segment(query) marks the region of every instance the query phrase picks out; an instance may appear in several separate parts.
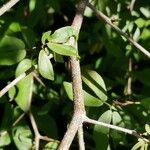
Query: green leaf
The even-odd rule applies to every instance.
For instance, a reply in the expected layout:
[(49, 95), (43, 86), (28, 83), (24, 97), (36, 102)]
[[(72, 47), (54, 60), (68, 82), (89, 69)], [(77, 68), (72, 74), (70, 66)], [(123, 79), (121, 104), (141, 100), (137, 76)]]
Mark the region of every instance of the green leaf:
[(104, 82), (102, 78), (97, 72), (90, 70), (86, 70), (86, 71), (84, 70), (82, 77), (83, 82), (90, 88), (101, 101), (106, 101), (107, 99), (106, 87)]
[(140, 29), (138, 28), (137, 27), (133, 35), (133, 39), (136, 41), (138, 41), (138, 40), (140, 36)]
[(0, 42), (0, 65), (12, 65), (17, 63), (23, 59), (26, 55), (25, 46), (23, 42), (24, 41), (22, 41), (19, 39), (14, 37), (4, 36), (4, 37)]
[[(93, 135), (96, 146), (96, 150), (100, 150), (99, 149), (103, 150), (107, 150), (107, 149), (109, 146), (109, 128), (103, 127), (99, 125), (95, 125), (94, 128), (94, 130)], [(105, 112), (100, 116), (101, 117), (97, 120), (103, 122), (110, 124), (112, 116), (112, 112), (113, 111), (109, 110)]]
[(144, 40), (149, 40), (150, 36), (150, 30), (146, 28), (144, 28), (141, 34), (141, 39)]
[(70, 26), (65, 26), (67, 27), (63, 27), (55, 31), (51, 36), (50, 42), (57, 43), (66, 43), (69, 39), (70, 37), (74, 37), (77, 42), (78, 37), (78, 33), (74, 28)]
[(66, 56), (75, 56), (79, 58), (79, 55), (77, 54), (77, 50), (73, 47), (69, 45), (66, 45), (54, 43), (49, 42), (47, 45), (52, 51), (58, 54)]
[[(24, 111), (28, 111), (30, 107), (32, 95), (33, 81), (33, 76), (31, 72), (29, 75), (28, 75), (17, 84), (18, 89), (18, 93), (15, 99), (16, 102), (20, 108)], [(17, 68), (16, 71), (16, 77), (30, 68), (32, 64), (31, 60), (27, 59), (26, 59), (21, 62), (20, 63)]]
[(134, 145), (131, 150), (136, 150), (141, 147), (143, 147), (141, 146), (145, 143), (144, 142), (143, 140), (139, 140), (139, 142)]
[(13, 139), (15, 144), (18, 149), (19, 150), (27, 150), (32, 149), (32, 141), (31, 136), (32, 138), (32, 133), (29, 128), (30, 127), (24, 126), (18, 126), (16, 127), (13, 128), (12, 136), (13, 134)]
[(140, 28), (141, 28), (145, 26), (145, 24), (147, 21), (142, 18), (137, 18), (139, 19), (135, 20), (135, 22), (139, 29)]
[[(85, 106), (96, 107), (103, 105), (103, 102), (97, 98), (88, 93), (84, 90), (83, 89), (84, 99)], [(68, 82), (63, 82), (63, 85), (69, 99), (73, 101), (73, 97), (72, 84)]]
[(145, 129), (148, 134), (150, 134), (150, 126), (147, 124), (145, 124)]
[(147, 18), (150, 18), (150, 9), (149, 8), (141, 7), (140, 10), (143, 15)]
[(124, 127), (124, 124), (122, 118), (118, 112), (117, 111), (113, 111), (112, 118), (112, 124), (117, 126)]
[[(102, 114), (99, 118), (98, 121), (103, 122), (109, 124), (111, 123), (112, 117), (112, 111), (110, 110), (108, 110)], [(95, 129), (96, 131), (104, 134), (108, 134), (110, 129), (109, 128), (98, 125), (95, 125), (94, 127), (94, 131)]]
[(53, 67), (45, 51), (43, 50), (41, 50), (39, 54), (38, 63), (38, 68), (41, 75), (45, 78), (50, 80), (54, 80), (54, 74)]
[(3, 147), (8, 145), (12, 142), (11, 141), (10, 137), (7, 131), (0, 131), (0, 147)]
[(16, 77), (28, 70), (30, 67), (31, 69), (32, 63), (33, 62), (29, 59), (25, 59), (23, 60), (19, 63), (17, 68), (16, 71), (15, 75)]
[(42, 41), (42, 44), (44, 44), (50, 40), (51, 31), (48, 31), (43, 33), (41, 41)]
[(57, 150), (59, 145), (58, 141), (52, 141), (54, 142), (50, 142), (45, 145), (43, 149), (44, 150)]

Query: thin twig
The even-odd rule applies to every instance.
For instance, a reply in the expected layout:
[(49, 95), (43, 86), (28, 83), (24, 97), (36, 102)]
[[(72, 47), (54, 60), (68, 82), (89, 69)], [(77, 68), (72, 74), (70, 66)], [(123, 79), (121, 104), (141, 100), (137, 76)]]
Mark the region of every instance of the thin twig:
[(35, 66), (33, 66), (30, 68), (25, 72), (21, 74), (10, 83), (6, 86), (0, 91), (0, 97), (2, 97), (5, 93), (9, 91), (9, 89), (15, 85), (21, 80), (27, 76), (29, 74), (35, 70)]
[(104, 22), (108, 24), (118, 33), (123, 36), (131, 43), (139, 50), (149, 58), (150, 58), (150, 52), (144, 48), (130, 37), (118, 27), (114, 24), (112, 22), (110, 18), (105, 15), (101, 12), (97, 10), (96, 9), (94, 6), (89, 3), (88, 2), (88, 7), (91, 8), (98, 18), (103, 20)]
[(129, 58), (129, 65), (128, 70), (129, 74), (128, 77), (127, 90), (127, 95), (131, 96), (132, 92), (132, 78), (131, 74), (132, 70), (132, 58)]
[(144, 138), (140, 135), (134, 130), (132, 130), (128, 129), (113, 125), (98, 121), (91, 119), (87, 117), (85, 117), (85, 121), (83, 121), (91, 124), (98, 125), (108, 128), (116, 130), (122, 132), (135, 136), (135, 137), (143, 139), (145, 142), (149, 143), (150, 141), (148, 139)]
[(38, 130), (37, 125), (35, 121), (34, 117), (31, 111), (29, 111), (29, 116), (31, 123), (35, 136), (35, 150), (39, 150), (40, 138), (40, 134)]
[(3, 5), (0, 9), (0, 16), (1, 16), (11, 8), (18, 2), (20, 1), (18, 0), (10, 0), (10, 1)]
[[(74, 114), (72, 118), (71, 122), (62, 140), (58, 149), (59, 150), (68, 150), (80, 125), (83, 123), (83, 117), (85, 114), (84, 98), (83, 97), (82, 82), (81, 77), (80, 64), (78, 60), (76, 58), (72, 57), (71, 56), (70, 61), (71, 67), (73, 91), (74, 103)], [(85, 8), (87, 4), (88, 0), (80, 0), (78, 5), (77, 7), (77, 11), (72, 24), (72, 28), (73, 26), (77, 31), (79, 33), (83, 20), (83, 16)], [(77, 43), (76, 43), (74, 38), (71, 38), (70, 41), (70, 45), (77, 48)]]
[(135, 1), (137, 0), (131, 0), (131, 2), (130, 2), (128, 7), (129, 7), (130, 12), (132, 12), (132, 11), (134, 7)]
[(21, 114), (13, 124), (12, 126), (15, 126), (25, 115), (25, 113), (24, 113), (22, 114)]
[(79, 150), (85, 150), (84, 136), (83, 129), (83, 125), (82, 123), (79, 127), (78, 132), (78, 136), (79, 146)]

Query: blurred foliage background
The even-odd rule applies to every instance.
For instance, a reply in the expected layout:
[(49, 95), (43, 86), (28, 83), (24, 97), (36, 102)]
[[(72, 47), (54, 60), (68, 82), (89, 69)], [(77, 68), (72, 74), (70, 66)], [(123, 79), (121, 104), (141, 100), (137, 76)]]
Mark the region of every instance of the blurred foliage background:
[[(78, 41), (81, 66), (83, 74), (83, 84), (84, 90), (88, 93), (87, 98), (97, 99), (101, 99), (102, 103), (90, 101), (86, 107), (87, 115), (91, 118), (127, 128), (136, 130), (140, 133), (145, 133), (144, 124), (150, 124), (150, 67), (150, 60), (140, 52), (125, 39), (119, 35), (101, 20), (98, 20), (89, 8), (87, 8), (84, 15), (84, 19)], [(26, 114), (17, 124), (13, 125), (17, 119), (28, 107), (31, 102), (31, 109), (35, 118), (38, 128), (41, 134), (56, 140), (61, 140), (67, 128), (67, 124), (71, 118), (73, 111), (73, 102), (69, 100), (69, 93), (71, 93), (71, 85), (67, 82), (71, 82), (70, 73), (67, 66), (67, 57), (64, 57), (64, 63), (57, 62), (53, 59), (51, 59), (54, 71), (54, 81), (49, 80), (42, 78), (37, 71), (29, 75), (10, 90), (0, 100), (0, 149), (9, 149), (29, 150), (33, 146), (34, 140), (34, 133), (28, 116)], [(38, 62), (38, 55), (42, 47), (41, 38), (43, 33), (50, 30), (53, 32), (59, 28), (70, 25), (75, 15), (77, 0), (23, 0), (18, 3), (0, 18), (0, 88), (2, 89), (19, 75)], [(115, 24), (140, 44), (148, 50), (150, 46), (150, 7), (149, 0), (136, 1), (132, 10), (130, 9), (131, 0), (93, 0), (91, 3), (99, 10), (104, 13), (113, 20)], [(104, 128), (85, 124), (84, 129), (85, 144), (87, 150), (121, 150), (127, 150), (132, 148), (137, 141), (135, 137)], [(91, 90), (94, 86), (98, 87), (98, 84), (107, 89), (107, 98), (99, 96)], [(52, 147), (50, 142), (40, 141), (41, 149), (47, 150)], [(91, 89), (84, 78), (87, 74), (86, 69), (94, 71), (87, 78), (93, 83)], [(77, 149), (77, 139), (75, 139), (70, 149)], [(53, 148), (57, 150), (57, 142), (54, 141)], [(2, 6), (8, 0), (1, 0), (0, 5)], [(102, 83), (96, 83), (97, 78)], [(132, 82), (128, 82), (131, 78)]]

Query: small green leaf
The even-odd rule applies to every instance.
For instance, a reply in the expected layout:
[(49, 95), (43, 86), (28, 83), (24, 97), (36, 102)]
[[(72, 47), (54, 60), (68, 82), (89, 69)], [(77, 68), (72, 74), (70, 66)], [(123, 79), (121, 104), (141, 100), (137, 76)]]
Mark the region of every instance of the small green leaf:
[[(83, 89), (84, 99), (85, 106), (96, 107), (103, 105), (103, 102), (97, 98), (88, 93), (84, 90)], [(63, 82), (64, 88), (66, 92), (69, 99), (73, 101), (73, 97), (72, 84), (68, 82)]]
[(60, 44), (54, 43), (49, 42), (47, 45), (51, 50), (58, 54), (66, 56), (75, 56), (79, 58), (79, 54), (78, 56), (77, 51), (74, 47), (67, 45)]
[[(19, 107), (24, 111), (28, 111), (28, 110), (30, 107), (32, 95), (33, 81), (33, 76), (31, 73), (28, 75), (17, 84), (18, 92), (17, 96), (16, 96), (15, 100)], [(32, 64), (31, 60), (27, 59), (26, 59), (21, 62), (19, 64), (16, 70), (16, 77), (20, 75), (20, 74), (24, 72), (30, 68)]]
[(13, 128), (12, 136), (13, 134), (13, 139), (15, 144), (18, 149), (19, 150), (28, 150), (32, 149), (32, 141), (31, 136), (32, 138), (32, 133), (29, 128), (30, 127), (24, 126), (18, 126), (16, 127)]
[(149, 8), (141, 7), (140, 10), (143, 15), (147, 18), (150, 18), (150, 9)]
[(11, 140), (9, 135), (7, 131), (0, 131), (0, 147), (3, 147), (10, 144)]
[(0, 42), (0, 65), (9, 65), (7, 66), (15, 64), (22, 60), (26, 55), (25, 46), (23, 42), (24, 41), (22, 41), (19, 39), (14, 37), (4, 36), (4, 37)]
[(53, 67), (45, 51), (43, 50), (41, 50), (39, 54), (38, 63), (38, 68), (41, 75), (45, 78), (50, 80), (54, 80), (54, 74)]
[(135, 22), (138, 27), (139, 28), (140, 28), (144, 27), (147, 21), (142, 18), (137, 18), (139, 19), (135, 20)]
[(46, 31), (48, 32), (43, 33), (41, 41), (42, 41), (42, 44), (44, 44), (50, 40), (51, 31)]
[(140, 29), (138, 28), (137, 27), (133, 35), (133, 39), (136, 41), (138, 41), (138, 40), (140, 36)]
[(145, 124), (145, 129), (148, 134), (150, 134), (150, 126), (147, 124)]
[(139, 142), (134, 145), (131, 150), (136, 150), (141, 147), (143, 147), (141, 146), (145, 143), (144, 142), (143, 140), (139, 140)]
[(51, 39), (50, 42), (57, 43), (66, 43), (69, 39), (70, 37), (74, 37), (77, 42), (78, 37), (78, 33), (74, 28), (70, 26), (65, 26), (67, 27), (63, 27), (57, 30), (51, 35)]
[(54, 142), (50, 142), (45, 145), (43, 149), (44, 150), (57, 150), (59, 145), (58, 141), (52, 141)]
[(106, 87), (104, 82), (101, 76), (96, 72), (92, 70), (84, 70), (82, 77), (83, 82), (90, 88), (101, 101), (106, 101), (107, 99)]

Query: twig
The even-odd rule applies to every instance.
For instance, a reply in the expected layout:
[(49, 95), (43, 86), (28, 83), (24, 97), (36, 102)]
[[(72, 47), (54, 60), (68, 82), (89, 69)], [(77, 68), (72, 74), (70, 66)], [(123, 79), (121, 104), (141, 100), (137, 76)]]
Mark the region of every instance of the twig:
[(135, 137), (143, 139), (145, 142), (149, 143), (150, 141), (148, 139), (144, 138), (140, 135), (134, 130), (132, 130), (128, 129), (113, 125), (98, 121), (91, 119), (87, 117), (85, 117), (85, 121), (83, 121), (91, 124), (93, 124), (103, 126), (107, 128), (113, 129), (118, 131), (122, 132), (135, 136)]
[(78, 130), (78, 136), (79, 146), (79, 150), (85, 150), (84, 136), (82, 135), (84, 135), (83, 130), (83, 124), (81, 124)]
[(128, 77), (127, 90), (127, 95), (131, 96), (132, 92), (132, 79), (131, 75), (132, 67), (132, 58), (129, 58), (129, 65), (128, 70), (129, 74)]
[(40, 134), (37, 127), (34, 117), (31, 111), (29, 111), (29, 116), (31, 123), (35, 136), (35, 150), (39, 150), (40, 138)]
[(0, 9), (0, 16), (1, 16), (6, 12), (18, 2), (20, 1), (18, 0), (10, 0), (10, 1), (3, 5)]
[(144, 48), (130, 37), (118, 27), (114, 24), (112, 22), (110, 18), (109, 18), (101, 12), (97, 10), (96, 9), (94, 6), (89, 3), (88, 2), (88, 7), (91, 8), (98, 18), (102, 19), (105, 23), (109, 24), (116, 32), (123, 36), (131, 43), (139, 50), (149, 58), (150, 58), (150, 52)]
[(33, 66), (30, 68), (25, 72), (21, 74), (10, 83), (0, 91), (0, 97), (2, 97), (5, 93), (9, 91), (9, 89), (15, 85), (21, 80), (24, 78), (33, 71), (35, 70), (35, 66)]
[(137, 0), (131, 0), (131, 2), (130, 2), (128, 7), (130, 11), (131, 13), (134, 7), (135, 1)]
[(25, 115), (25, 113), (24, 113), (22, 114), (21, 114), (13, 124), (12, 126), (15, 126)]
[[(82, 84), (80, 66), (79, 62), (76, 58), (72, 57), (70, 59), (72, 78), (73, 91), (74, 103), (74, 114), (72, 118), (71, 122), (62, 140), (58, 149), (59, 150), (68, 150), (72, 142), (77, 131), (79, 127), (83, 122), (83, 116), (85, 115), (85, 111), (83, 95)], [(77, 11), (73, 21), (72, 26), (73, 27), (79, 32), (82, 24), (84, 11), (87, 4), (88, 0), (80, 0), (78, 5), (77, 7)], [(70, 45), (77, 48), (77, 43), (76, 43), (74, 38), (71, 38), (70, 41)]]

